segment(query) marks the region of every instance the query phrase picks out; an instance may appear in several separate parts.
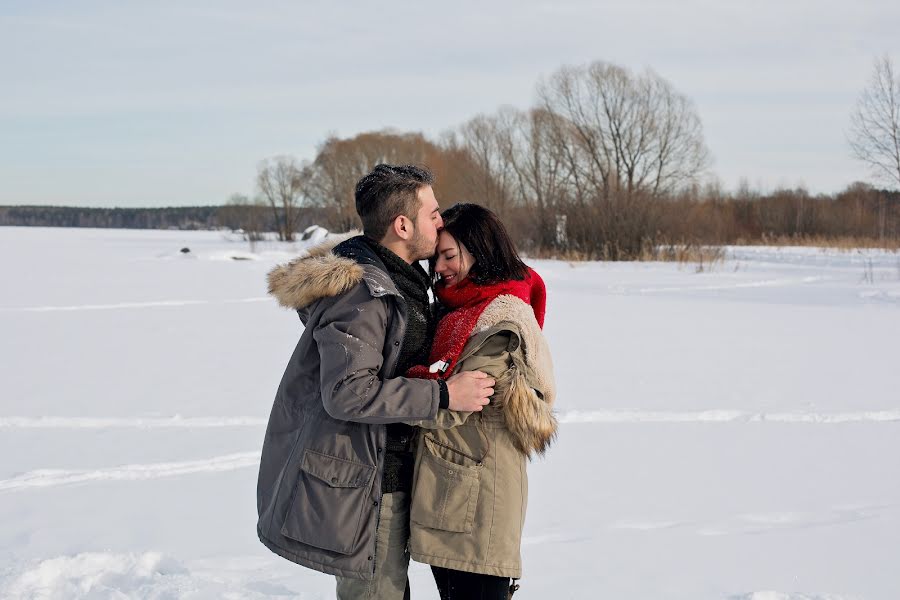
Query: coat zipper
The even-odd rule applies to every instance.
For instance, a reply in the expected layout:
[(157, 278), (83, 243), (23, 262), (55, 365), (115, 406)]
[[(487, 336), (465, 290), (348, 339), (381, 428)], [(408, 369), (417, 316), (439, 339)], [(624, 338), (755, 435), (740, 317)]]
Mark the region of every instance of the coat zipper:
[[(375, 546), (372, 557), (372, 572), (374, 576), (376, 570), (378, 547), (378, 531), (380, 524), (380, 515), (383, 504), (383, 493), (378, 498), (378, 504), (376, 507), (376, 519)], [(402, 305), (402, 309), (405, 313), (406, 308), (405, 303), (405, 299), (398, 295), (394, 297), (397, 302)], [(385, 451), (382, 451), (378, 456), (377, 460), (382, 463), (381, 470), (383, 481), (383, 463)], [(397, 355), (391, 370), (391, 376), (394, 375), (393, 371), (395, 370), (399, 359), (399, 349)], [(405, 335), (405, 329), (401, 333), (400, 338), (402, 345), (402, 340)], [(385, 436), (384, 445), (386, 445), (386, 427), (385, 430)], [(392, 316), (389, 326), (394, 321)]]

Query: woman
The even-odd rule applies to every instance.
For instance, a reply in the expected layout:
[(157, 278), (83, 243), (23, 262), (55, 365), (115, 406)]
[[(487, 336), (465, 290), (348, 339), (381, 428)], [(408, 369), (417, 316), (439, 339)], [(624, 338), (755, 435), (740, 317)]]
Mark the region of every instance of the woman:
[(460, 371), (479, 370), (496, 379), (494, 396), (481, 413), (459, 413), (441, 410), (437, 421), (421, 424), (413, 485), (409, 549), (413, 560), (431, 565), (442, 600), (507, 599), (518, 586), (508, 580), (521, 577), (520, 544), (527, 500), (526, 458), (545, 451), (555, 435), (557, 423), (550, 410), (556, 393), (549, 352), (541, 331), (547, 294), (542, 279), (521, 261), (501, 221), (490, 211), (475, 204), (457, 204), (441, 214), (445, 225), (439, 237), (438, 252), (431, 265), (436, 296), (448, 311), (438, 324), (428, 366), (412, 367), (407, 376), (445, 378)]

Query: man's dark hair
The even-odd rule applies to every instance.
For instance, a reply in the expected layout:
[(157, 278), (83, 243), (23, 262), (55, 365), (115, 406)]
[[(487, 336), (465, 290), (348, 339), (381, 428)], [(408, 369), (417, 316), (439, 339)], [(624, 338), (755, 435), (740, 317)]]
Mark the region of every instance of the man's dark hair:
[[(484, 207), (473, 203), (459, 203), (452, 206), (442, 213), (443, 229), (466, 248), (475, 260), (468, 273), (468, 278), (478, 284), (486, 285), (508, 280), (524, 280), (527, 276), (528, 268), (520, 258), (512, 241), (502, 222), (495, 213)], [(436, 256), (429, 261), (432, 278), (436, 278), (435, 268)]]
[(433, 185), (434, 176), (427, 168), (411, 165), (398, 165), (378, 164), (371, 172), (358, 181), (355, 191), (355, 206), (363, 225), (364, 234), (372, 239), (379, 241), (385, 236), (391, 224), (398, 216), (403, 215), (414, 221), (421, 205), (416, 194), (420, 188)]

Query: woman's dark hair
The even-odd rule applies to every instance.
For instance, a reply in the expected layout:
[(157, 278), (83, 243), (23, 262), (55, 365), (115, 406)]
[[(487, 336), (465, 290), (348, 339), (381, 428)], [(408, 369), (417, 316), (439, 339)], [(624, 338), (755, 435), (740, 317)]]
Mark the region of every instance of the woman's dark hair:
[[(524, 280), (528, 274), (527, 266), (521, 260), (504, 226), (495, 213), (480, 205), (469, 203), (457, 203), (442, 213), (443, 229), (452, 236), (468, 250), (475, 260), (467, 277), (477, 284), (486, 285), (508, 280)], [(430, 271), (434, 281), (437, 276), (435, 272), (436, 256), (430, 260)]]

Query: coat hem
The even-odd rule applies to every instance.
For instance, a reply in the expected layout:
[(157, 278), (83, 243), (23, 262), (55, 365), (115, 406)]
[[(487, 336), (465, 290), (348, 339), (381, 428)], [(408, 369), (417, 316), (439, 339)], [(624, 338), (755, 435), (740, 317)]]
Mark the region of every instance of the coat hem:
[(414, 561), (428, 565), (474, 573), (519, 579), (521, 578), (521, 568), (517, 568), (500, 565), (491, 565), (475, 563), (468, 561), (431, 555), (410, 551), (410, 556)]
[(267, 538), (257, 529), (258, 536), (261, 543), (266, 546), (269, 550), (287, 560), (300, 566), (308, 568), (327, 574), (364, 580), (372, 580), (373, 576), (365, 577), (362, 572), (343, 569), (317, 562), (308, 558), (303, 557), (299, 554), (279, 546)]

